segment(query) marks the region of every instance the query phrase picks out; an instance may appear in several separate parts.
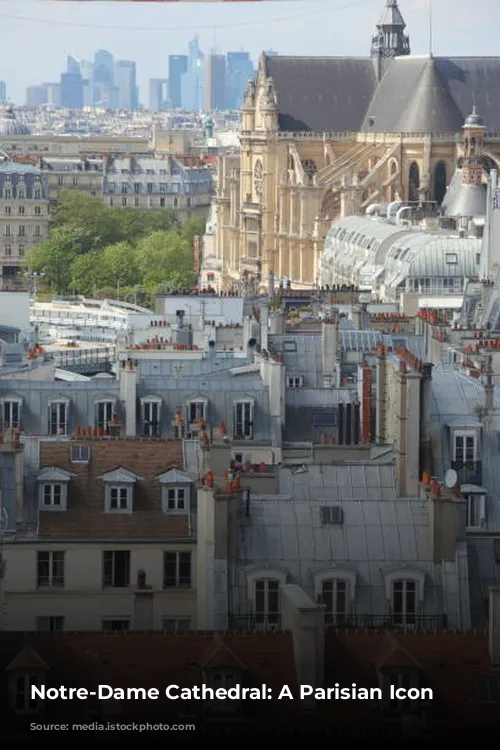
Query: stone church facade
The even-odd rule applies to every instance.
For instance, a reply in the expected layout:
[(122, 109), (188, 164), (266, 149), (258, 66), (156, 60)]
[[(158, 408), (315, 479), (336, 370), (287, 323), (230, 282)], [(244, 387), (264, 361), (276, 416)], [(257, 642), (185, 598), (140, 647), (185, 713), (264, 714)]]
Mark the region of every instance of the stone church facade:
[(441, 205), (447, 188), (464, 155), (462, 128), (474, 105), (479, 108), (486, 128), (483, 155), (485, 173), (500, 162), (500, 99), (492, 93), (500, 88), (500, 58), (450, 58), (410, 55), (410, 41), (396, 0), (388, 0), (372, 41), (371, 56), (362, 58), (321, 58), (261, 56), (255, 81), (250, 81), (242, 109), (239, 155), (220, 157), (216, 209), (215, 256), (209, 264), (213, 281), (220, 289), (228, 289), (243, 281), (252, 288), (264, 285), (269, 274), (289, 280), (293, 288), (309, 287), (318, 281), (318, 259), (331, 221), (353, 214), (363, 214), (370, 205), (388, 203), (395, 200), (436, 209)]

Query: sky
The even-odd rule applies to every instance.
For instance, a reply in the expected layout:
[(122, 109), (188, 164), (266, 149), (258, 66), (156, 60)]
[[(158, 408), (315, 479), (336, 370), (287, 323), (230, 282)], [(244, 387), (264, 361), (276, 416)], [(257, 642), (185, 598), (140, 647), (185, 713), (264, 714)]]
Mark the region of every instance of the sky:
[[(252, 3), (222, 3), (72, 2), (41, 0), (0, 0), (0, 79), (7, 82), (7, 96), (17, 104), (25, 104), (25, 87), (46, 82), (57, 82), (66, 67), (66, 56), (70, 54), (78, 58), (91, 59), (96, 50), (106, 48), (118, 59), (131, 59), (137, 62), (141, 102), (147, 103), (149, 78), (167, 78), (168, 55), (184, 53), (191, 38), (197, 34), (203, 51), (224, 53), (246, 49), (256, 61), (262, 50), (273, 49), (283, 55), (327, 56), (368, 55), (374, 28), (387, 0), (304, 0)], [(477, 56), (499, 56), (500, 0), (399, 0), (400, 9), (406, 21), (413, 54), (428, 54), (430, 46), (429, 2), (432, 2), (432, 47), (434, 55)]]

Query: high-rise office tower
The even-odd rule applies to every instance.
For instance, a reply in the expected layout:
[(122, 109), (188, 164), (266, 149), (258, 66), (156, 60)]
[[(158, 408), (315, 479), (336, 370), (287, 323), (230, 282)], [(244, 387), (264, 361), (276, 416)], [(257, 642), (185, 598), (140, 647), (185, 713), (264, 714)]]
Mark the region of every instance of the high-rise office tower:
[(187, 70), (182, 77), (182, 81), (181, 85), (182, 91), (182, 105), (183, 109), (195, 111), (202, 109), (203, 105), (203, 63), (204, 57), (199, 45), (198, 38), (196, 37), (188, 44), (188, 65)]
[(168, 93), (168, 79), (150, 79), (149, 84), (149, 109), (153, 111), (161, 111), (169, 108)]
[(81, 73), (80, 61), (73, 56), (69, 55), (67, 57), (67, 67), (66, 72), (76, 74)]
[(47, 94), (47, 104), (55, 106), (61, 106), (61, 87), (60, 83), (45, 83), (41, 85), (46, 88)]
[(227, 57), (226, 109), (239, 110), (241, 107), (248, 80), (253, 78), (255, 74), (254, 67), (248, 52), (240, 51), (242, 52), (228, 52)]
[(35, 107), (47, 103), (47, 87), (43, 85), (35, 86), (28, 86), (26, 90), (26, 105), (28, 106)]
[(80, 71), (82, 76), (84, 89), (83, 92), (84, 106), (93, 107), (95, 103), (94, 80), (94, 64), (90, 61), (80, 60)]
[(83, 94), (84, 86), (82, 77), (80, 72), (76, 73), (72, 72), (68, 72), (61, 74), (61, 105), (70, 109), (81, 109), (83, 106)]
[(136, 89), (136, 64), (134, 61), (120, 60), (116, 62), (114, 70), (114, 84), (118, 91), (118, 103), (120, 109), (135, 109)]
[(182, 77), (186, 72), (188, 68), (188, 55), (169, 55), (168, 62), (169, 99), (172, 109), (180, 109), (183, 107), (182, 98)]
[(212, 53), (204, 59), (204, 109), (211, 110), (224, 110), (226, 106), (226, 57), (222, 55)]
[(102, 84), (113, 85), (114, 81), (114, 59), (112, 54), (105, 50), (98, 50), (94, 56), (94, 84)]
[(6, 102), (7, 98), (6, 89), (6, 84), (4, 80), (0, 81), (0, 104), (4, 104)]

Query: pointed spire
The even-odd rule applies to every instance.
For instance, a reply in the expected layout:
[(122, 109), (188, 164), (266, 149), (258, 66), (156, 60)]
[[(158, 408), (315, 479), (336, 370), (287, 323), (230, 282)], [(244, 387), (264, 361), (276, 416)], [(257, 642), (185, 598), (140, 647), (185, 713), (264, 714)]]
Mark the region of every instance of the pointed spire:
[(409, 36), (404, 33), (406, 24), (400, 11), (397, 0), (386, 0), (386, 4), (381, 17), (377, 25), (377, 30), (372, 39), (372, 46), (371, 53), (373, 57), (384, 57), (388, 58), (397, 56), (410, 54), (410, 47)]

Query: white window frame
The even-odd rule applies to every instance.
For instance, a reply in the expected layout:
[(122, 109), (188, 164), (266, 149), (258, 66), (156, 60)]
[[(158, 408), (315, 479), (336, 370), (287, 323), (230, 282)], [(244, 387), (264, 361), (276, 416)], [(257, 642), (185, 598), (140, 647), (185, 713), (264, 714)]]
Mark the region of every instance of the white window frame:
[[(70, 446), (70, 459), (71, 463), (77, 463), (86, 464), (90, 462), (91, 454), (91, 450), (89, 445), (81, 445), (72, 443)], [(87, 459), (82, 456), (86, 454), (88, 457)]]
[[(159, 398), (148, 398), (150, 397), (141, 399), (141, 423), (144, 436), (149, 437), (159, 437), (161, 434), (161, 414), (162, 400)], [(156, 420), (152, 419), (155, 409), (156, 406)]]
[[(59, 481), (43, 481), (39, 483), (39, 510), (54, 512), (63, 511), (67, 510), (67, 482)], [(55, 504), (54, 501), (58, 493), (56, 488), (59, 488), (59, 504)], [(46, 502), (47, 496), (50, 496), (50, 503)], [(45, 491), (49, 488), (49, 492)]]
[[(111, 422), (113, 414), (116, 413), (116, 402), (111, 399), (100, 399), (95, 402), (95, 427), (98, 429), (103, 429), (108, 432), (110, 422)], [(103, 419), (99, 420), (99, 412), (102, 406), (103, 412)]]
[[(194, 569), (192, 552), (189, 550), (181, 550), (177, 551), (169, 550), (165, 550), (163, 557), (163, 590), (174, 590), (185, 589), (192, 590), (193, 586), (193, 575)], [(176, 568), (174, 585), (166, 585), (166, 577), (165, 573), (166, 567), (166, 555), (175, 555), (175, 562)], [(181, 560), (180, 555), (183, 555), (187, 553), (190, 557), (190, 569), (189, 584), (181, 583), (180, 568)]]
[[(453, 432), (452, 442), (453, 454), (453, 459), (456, 463), (460, 461), (465, 464), (470, 463), (474, 463), (477, 461), (478, 449), (478, 435), (476, 430), (457, 430)], [(463, 439), (463, 452), (464, 456), (462, 460), (457, 458), (457, 438)], [(467, 450), (466, 446), (467, 438), (473, 438), (472, 458), (467, 458)]]
[[(281, 586), (286, 584), (288, 579), (287, 572), (278, 568), (271, 568), (253, 567), (246, 570), (248, 600), (251, 605), (251, 615), (254, 619), (256, 628), (261, 629), (266, 629), (279, 626), (281, 615), (281, 603), (280, 599), (281, 595)], [(257, 583), (261, 581), (278, 581), (278, 613), (270, 613), (265, 611), (257, 613), (257, 602)], [(256, 621), (264, 618), (261, 623)], [(267, 590), (267, 599), (270, 593)], [(277, 618), (277, 623), (273, 621)], [(270, 614), (272, 621), (270, 622)]]
[[(41, 710), (42, 706), (41, 699), (37, 698), (31, 701), (31, 685), (41, 686), (41, 675), (33, 673), (27, 674), (16, 670), (9, 675), (9, 690), (10, 706), (12, 711), (18, 714), (36, 714)], [(17, 698), (20, 694), (24, 696), (24, 704), (22, 708), (17, 706)], [(24, 682), (22, 691), (18, 690), (20, 681)]]
[[(14, 428), (19, 428), (21, 424), (22, 400), (16, 397), (7, 397), (0, 400), (1, 408), (2, 412), (1, 417), (2, 428), (4, 429), (8, 426)], [(13, 418), (15, 409), (17, 409), (17, 420)]]
[(290, 388), (299, 388), (303, 387), (304, 380), (303, 376), (287, 376), (287, 387)]
[[(47, 616), (37, 616), (36, 619), (36, 624), (35, 622), (37, 632), (63, 632), (65, 629), (65, 617), (60, 615), (51, 615)], [(62, 627), (60, 628), (51, 626), (55, 623), (52, 621), (62, 621)], [(48, 627), (43, 627), (44, 624)]]
[[(109, 513), (118, 514), (131, 513), (133, 509), (133, 483), (123, 483), (107, 482), (105, 488), (105, 511)], [(113, 507), (116, 498), (117, 503), (117, 507)], [(123, 500), (126, 503), (123, 505)]]
[[(42, 588), (53, 587), (59, 589), (64, 588), (65, 582), (65, 553), (61, 550), (38, 550), (36, 557), (36, 580), (37, 588)], [(40, 555), (48, 555), (49, 574), (46, 577), (48, 582), (40, 582), (40, 579), (45, 577), (40, 575)], [(62, 571), (62, 575), (56, 573), (56, 565), (61, 565)], [(63, 555), (57, 562), (54, 559), (54, 555)], [(55, 584), (54, 582), (55, 578), (59, 580)]]
[[(164, 512), (170, 514), (186, 514), (190, 512), (190, 500), (189, 493), (190, 487), (187, 485), (182, 485), (166, 485), (162, 487), (162, 503)], [(173, 499), (174, 503), (174, 507), (169, 507), (170, 503)], [(182, 500), (183, 507), (179, 507), (179, 500)], [(174, 497), (170, 497), (170, 493), (174, 493)], [(183, 493), (183, 498), (179, 497), (181, 493)]]
[[(163, 632), (170, 633), (179, 633), (188, 632), (192, 630), (191, 621), (192, 623), (191, 617), (185, 616), (165, 615), (162, 619), (162, 626)], [(173, 623), (173, 627), (171, 628), (165, 624), (168, 622)], [(182, 623), (181, 627), (178, 626)], [(183, 627), (185, 625), (188, 627)]]
[[(254, 435), (254, 423), (255, 403), (253, 399), (247, 398), (244, 398), (234, 401), (233, 414), (233, 439), (238, 440), (252, 440)], [(249, 407), (249, 420), (246, 419), (245, 411), (245, 407)], [(238, 424), (240, 421), (242, 425), (242, 433), (238, 433)], [(238, 409), (242, 410), (241, 420), (238, 419)]]
[[(402, 581), (407, 582), (409, 581), (415, 584), (415, 612), (410, 616), (416, 619), (414, 623), (404, 621), (409, 617), (409, 613), (405, 612), (406, 604), (404, 604), (402, 615), (402, 622), (396, 624), (408, 627), (418, 627), (418, 621), (422, 614), (425, 588), (425, 572), (411, 568), (402, 567), (382, 571), (385, 581), (385, 591), (387, 604), (387, 608), (391, 618), (394, 620), (395, 616), (394, 607), (394, 585)], [(403, 583), (403, 599), (406, 599), (407, 594), (405, 585)]]
[[(69, 401), (66, 399), (54, 399), (49, 402), (48, 407), (49, 412), (48, 419), (48, 434), (53, 436), (60, 435), (68, 436)], [(56, 432), (52, 432), (52, 411), (55, 407), (57, 409), (56, 416), (56, 423), (57, 427)], [(61, 419), (61, 410), (64, 406), (64, 414), (63, 412), (64, 419)]]
[[(345, 584), (345, 612), (337, 612), (335, 605), (331, 610), (325, 610), (325, 616), (333, 619), (343, 617), (347, 618), (354, 613), (355, 596), (357, 576), (356, 571), (348, 569), (336, 568), (329, 568), (321, 571), (317, 571), (314, 575), (314, 588), (316, 601), (323, 601), (323, 583), (332, 581), (336, 584), (339, 580)], [(337, 594), (334, 585), (333, 597), (335, 602)]]
[(484, 528), (486, 523), (486, 493), (469, 493), (465, 495), (466, 503), (466, 528), (473, 529)]
[[(208, 400), (200, 398), (195, 398), (187, 401), (186, 406), (186, 423), (188, 426), (192, 424), (197, 420), (202, 420), (206, 421), (208, 408)], [(196, 416), (194, 420), (191, 417), (192, 406), (196, 406), (195, 407)]]
[[(131, 575), (131, 561), (132, 556), (130, 550), (119, 550), (112, 549), (108, 550), (103, 550), (102, 555), (102, 583), (103, 589), (115, 588), (120, 589), (124, 589), (130, 587)], [(122, 585), (116, 585), (115, 580), (116, 559), (115, 557), (117, 553), (128, 553), (128, 576), (124, 579), (125, 583)], [(106, 582), (105, 568), (106, 568), (106, 555), (112, 555), (112, 566), (111, 583)], [(111, 618), (104, 618), (107, 619), (127, 619), (122, 617)]]

